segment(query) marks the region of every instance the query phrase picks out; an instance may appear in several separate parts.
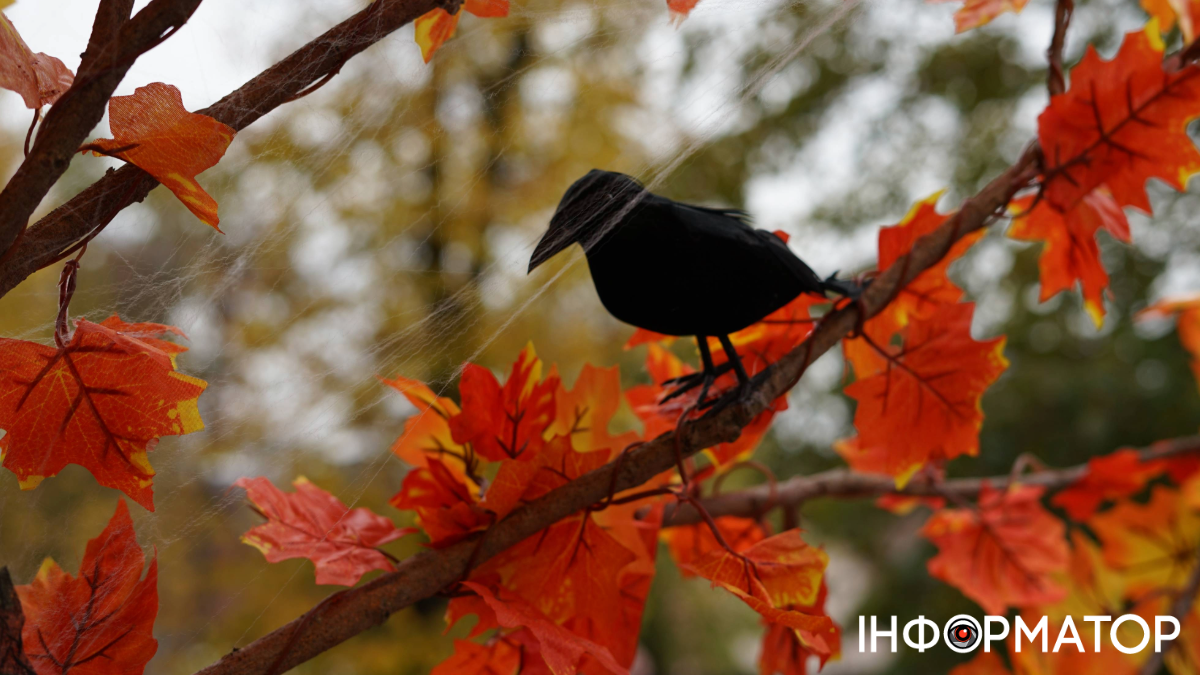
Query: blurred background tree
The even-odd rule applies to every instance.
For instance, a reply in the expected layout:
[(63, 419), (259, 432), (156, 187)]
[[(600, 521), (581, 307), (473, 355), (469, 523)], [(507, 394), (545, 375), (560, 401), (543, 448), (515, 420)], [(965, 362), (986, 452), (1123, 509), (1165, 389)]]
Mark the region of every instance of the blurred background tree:
[[(387, 450), (412, 408), (374, 378), (399, 374), (450, 387), (465, 359), (503, 371), (527, 341), (571, 382), (584, 362), (620, 366), (627, 385), (645, 380), (642, 349), (621, 348), (631, 331), (604, 312), (577, 254), (526, 278), (528, 254), (567, 185), (594, 166), (659, 180), (654, 189), (679, 200), (747, 208), (764, 228), (787, 230), (793, 246), (823, 274), (870, 268), (878, 226), (897, 222), (912, 202), (944, 188), (947, 211), (1013, 160), (1034, 133), (1036, 113), (1045, 105), (1044, 56), (1054, 6), (1041, 0), (982, 29), (954, 36), (950, 7), (905, 0), (861, 3), (742, 99), (742, 89), (841, 7), (839, 0), (705, 0), (678, 29), (659, 0), (518, 1), (506, 20), (464, 19), (457, 36), (425, 66), (408, 28), (352, 61), (330, 85), (242, 132), (221, 164), (200, 178), (220, 203), (224, 237), (204, 228), (163, 189), (122, 215), (88, 251), (72, 311), (98, 320), (109, 314), (179, 325), (193, 338), (180, 368), (211, 383), (201, 402), (205, 432), (164, 440), (154, 454), (157, 512), (134, 511), (141, 539), (161, 556), (159, 651), (148, 672), (189, 673), (294, 617), (326, 595), (300, 560), (272, 566), (237, 539), (256, 519), (227, 488), (240, 475), (268, 475), (281, 484), (302, 473), (340, 496), (402, 519), (387, 503), (406, 470)], [(1072, 294), (1038, 304), (1036, 249), (991, 233), (953, 271), (976, 302), (978, 336), (1007, 334), (1011, 368), (986, 397), (981, 456), (951, 463), (951, 475), (1002, 474), (1022, 452), (1063, 466), (1118, 447), (1193, 432), (1200, 417), (1198, 391), (1169, 325), (1133, 325), (1130, 317), (1151, 298), (1200, 288), (1198, 196), (1155, 190), (1156, 218), (1134, 217), (1134, 247), (1103, 241), (1113, 294), (1104, 325), (1096, 330)], [(950, 652), (854, 655), (858, 614), (950, 615), (978, 608), (924, 571), (933, 548), (916, 534), (924, 516), (894, 517), (857, 501), (815, 501), (798, 514), (802, 526), (831, 552), (829, 610), (846, 628), (847, 657), (827, 672), (942, 672), (963, 658)], [(645, 622), (638, 673), (753, 673), (760, 631), (755, 613), (699, 581), (683, 582), (668, 563), (656, 582)], [(71, 570), (117, 499), (76, 466), (24, 494), (9, 473), (0, 474), (0, 561), (25, 581), (49, 555)], [(832, 353), (815, 364), (757, 454), (782, 478), (839, 465), (831, 442), (851, 434), (852, 405), (840, 393), (843, 363)], [(175, 40), (269, 59), (285, 53), (363, 3), (296, 1), (277, 19), (213, 0)], [(439, 601), (428, 601), (296, 670), (305, 673), (423, 673), (450, 653)], [(1106, 54), (1146, 17), (1131, 0), (1080, 2), (1067, 51), (1071, 61), (1092, 41)], [(58, 271), (48, 268), (0, 300), (4, 335), (49, 339)], [(154, 78), (176, 83), (197, 65), (183, 51), (134, 73), (119, 94)], [(9, 13), (37, 49), (30, 27), (55, 22), (55, 5), (22, 0)], [(0, 153), (14, 169), (28, 119), (5, 107)], [(58, 202), (99, 176), (104, 160), (76, 161)], [(245, 10), (238, 34), (254, 39), (236, 43), (221, 32)], [(726, 489), (760, 479), (748, 472), (733, 476)], [(392, 552), (411, 555), (417, 545), (399, 541)], [(241, 81), (214, 83), (220, 93)], [(626, 409), (618, 423), (637, 424)]]

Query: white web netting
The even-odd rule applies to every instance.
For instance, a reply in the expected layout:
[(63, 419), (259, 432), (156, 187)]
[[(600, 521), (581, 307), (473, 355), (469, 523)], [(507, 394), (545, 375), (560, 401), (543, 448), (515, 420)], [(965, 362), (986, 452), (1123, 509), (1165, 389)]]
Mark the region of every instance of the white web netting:
[[(408, 26), (354, 59), (322, 90), (277, 110), (239, 135), (220, 164), (198, 180), (219, 201), (223, 237), (198, 222), (163, 188), (117, 217), (84, 256), (72, 316), (163, 322), (181, 327), (191, 338), (179, 369), (209, 382), (200, 402), (205, 431), (164, 441), (149, 457), (155, 469), (155, 513), (133, 509), (141, 543), (156, 548), (162, 569), (158, 672), (188, 672), (301, 612), (320, 596), (303, 564), (269, 566), (236, 538), (252, 520), (229, 485), (240, 476), (266, 475), (281, 486), (303, 473), (353, 507), (364, 503), (383, 514), (405, 468), (388, 450), (412, 408), (374, 377), (404, 374), (451, 393), (460, 365), (471, 360), (503, 371), (528, 340), (571, 380), (584, 361), (620, 365), (627, 383), (643, 377), (639, 354), (620, 350), (629, 330), (603, 313), (577, 251), (526, 278), (527, 258), (565, 187), (593, 166), (623, 171), (680, 200), (747, 207), (763, 229), (785, 229), (798, 253), (822, 276), (871, 266), (878, 224), (897, 221), (911, 202), (949, 185), (955, 201), (981, 178), (957, 176), (963, 154), (987, 152), (992, 171), (1013, 160), (1032, 135), (1044, 88), (1001, 99), (981, 114), (955, 107), (952, 95), (929, 96), (916, 75), (936, 49), (954, 39), (948, 8), (906, 0), (703, 0), (680, 28), (673, 27), (661, 0), (514, 3), (508, 19), (463, 19), (457, 34), (425, 65)], [(134, 66), (117, 94), (156, 80), (179, 86), (189, 111), (203, 108), (362, 6), (356, 2), (251, 3), (207, 0), (185, 28)], [(117, 496), (74, 467), (30, 492), (20, 492), (10, 474), (0, 478), (0, 559), (22, 583), (48, 554), (71, 570), (87, 539), (99, 531)], [(823, 449), (848, 431), (850, 410), (838, 395), (841, 362), (831, 355), (812, 368), (774, 428), (789, 444)], [(90, 28), (95, 0), (20, 1), (6, 12), (34, 50), (57, 55), (75, 69)], [(1012, 244), (989, 240), (975, 249), (964, 286), (980, 299), (979, 331), (991, 331), (1024, 296), (997, 283), (1013, 265)], [(45, 341), (54, 325), (57, 265), (30, 279), (0, 302), (0, 335)], [(1040, 69), (1051, 25), (1049, 5), (1036, 5), (987, 32), (1016, 64)], [(29, 117), (16, 95), (0, 96), (4, 151), (15, 168)], [(81, 157), (44, 206), (54, 207), (119, 162)], [(1178, 271), (1200, 267), (1155, 233), (1134, 238)], [(1113, 16), (1137, 11), (1133, 4), (1112, 2)], [(1188, 286), (1181, 271), (1169, 284)]]

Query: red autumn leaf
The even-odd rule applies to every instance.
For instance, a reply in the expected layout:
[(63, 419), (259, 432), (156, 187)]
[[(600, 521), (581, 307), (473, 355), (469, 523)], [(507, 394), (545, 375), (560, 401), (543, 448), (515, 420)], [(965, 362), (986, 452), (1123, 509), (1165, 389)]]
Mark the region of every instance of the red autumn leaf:
[(651, 331), (641, 328), (637, 328), (633, 334), (625, 344), (623, 348), (627, 350), (643, 344), (658, 343), (672, 343), (677, 337)]
[(77, 577), (73, 577), (47, 557), (32, 584), (16, 587), (26, 619), (22, 634), (26, 653), (39, 675), (111, 675), (115, 673), (139, 675), (158, 648), (152, 629), (158, 611), (157, 560), (151, 560), (146, 576), (142, 578), (145, 557), (135, 538), (132, 521), (124, 501), (119, 499), (115, 513), (101, 535), (88, 542)]
[(828, 617), (791, 607), (811, 607), (816, 604), (828, 558), (823, 550), (808, 546), (801, 537), (799, 530), (793, 529), (758, 542), (741, 553), (734, 553), (722, 548), (707, 553), (685, 568), (692, 573), (710, 580), (714, 588), (720, 586), (737, 596), (771, 623), (783, 624), (793, 629), (820, 632), (829, 630), (833, 625)]
[(860, 446), (886, 452), (883, 470), (903, 482), (928, 461), (949, 459), (963, 454), (974, 455), (978, 452), (978, 435), (983, 419), (981, 396), (1009, 365), (1003, 355), (1004, 337), (979, 342), (971, 338), (970, 329), (973, 304), (944, 305), (928, 320), (913, 320), (900, 334), (900, 347), (876, 344), (887, 364), (874, 373), (857, 373), (858, 379), (844, 390), (858, 401), (855, 420)]
[[(946, 255), (907, 284), (887, 307), (885, 313), (873, 319), (887, 318), (895, 330), (904, 327), (913, 319), (927, 319), (935, 315), (941, 306), (961, 302), (964, 292), (949, 279), (948, 270), (951, 264), (960, 258), (985, 234), (982, 230), (969, 234), (958, 240)], [(897, 225), (881, 228), (878, 239), (878, 266), (881, 271), (889, 269), (910, 252), (919, 239), (932, 233), (942, 226), (953, 214), (941, 214), (935, 208), (943, 193), (939, 192), (915, 204)]]
[[(707, 554), (724, 550), (706, 523), (670, 528), (662, 532), (662, 537), (666, 542), (673, 558), (685, 578), (695, 576), (688, 567)], [(736, 552), (741, 553), (765, 538), (766, 534), (755, 519), (727, 516), (713, 519), (726, 543)]]
[(206, 115), (188, 112), (184, 107), (179, 90), (174, 86), (161, 83), (153, 83), (136, 89), (133, 95), (111, 97), (109, 104), (109, 123), (114, 139), (98, 139), (82, 147), (80, 151), (117, 158), (140, 167), (173, 192), (196, 217), (220, 232), (217, 202), (196, 182), (196, 175), (212, 167), (221, 159), (236, 133), (232, 128)]
[(933, 497), (897, 494), (890, 494), (876, 498), (875, 505), (896, 515), (905, 515), (922, 506), (936, 511), (945, 507), (945, 499), (941, 497)]
[(438, 48), (454, 35), (459, 20), (463, 10), (482, 18), (504, 17), (508, 15), (509, 7), (509, 0), (466, 0), (458, 12), (451, 14), (440, 8), (429, 11), (414, 21), (415, 40), (420, 47), (424, 61), (428, 63)]
[(429, 459), (435, 458), (441, 460), (444, 467), (460, 479), (465, 480), (468, 452), (453, 440), (449, 424), (450, 419), (461, 412), (459, 407), (453, 400), (437, 395), (426, 385), (418, 381), (400, 377), (391, 380), (380, 378), (381, 382), (400, 392), (418, 411), (406, 420), (402, 433), (390, 450), (397, 456), (414, 467), (421, 468), (426, 466)]
[(589, 639), (611, 651), (612, 646), (626, 642), (624, 614), (626, 609), (620, 593), (613, 592), (620, 587), (622, 572), (637, 556), (600, 527), (589, 514), (563, 520), (530, 537), (484, 564), (471, 578), (497, 577), (502, 586), (529, 602), (552, 621), (562, 624), (570, 620), (582, 624)]
[(389, 501), (396, 509), (416, 511), (421, 527), (431, 540), (431, 546), (438, 548), (457, 542), (472, 532), (486, 527), (495, 521), (477, 503), (474, 489), (438, 459), (429, 458), (425, 467), (414, 469), (406, 475), (400, 491)]
[(1144, 187), (1148, 178), (1159, 178), (1177, 190), (1182, 190), (1190, 176), (1200, 170), (1200, 153), (1185, 132), (1190, 121), (1200, 115), (1200, 67), (1190, 65), (1171, 73), (1162, 66), (1164, 45), (1153, 23), (1144, 30), (1127, 34), (1118, 54), (1112, 61), (1102, 61), (1092, 45), (1070, 75), (1070, 89), (1054, 98), (1039, 118), (1039, 139), (1045, 159), (1045, 200), (1065, 213), (1101, 184), (1106, 184), (1119, 206), (1132, 206), (1148, 213), (1152, 210)]
[[(658, 403), (670, 389), (659, 384), (634, 386), (625, 392), (626, 398), (644, 426), (643, 438), (652, 439), (667, 431), (674, 430), (680, 418), (696, 401), (699, 394), (699, 387), (662, 404)], [(736, 462), (752, 454), (767, 432), (775, 413), (787, 407), (786, 396), (781, 396), (766, 410), (761, 413), (744, 428), (736, 441), (722, 444), (704, 450), (717, 465), (725, 466)], [(647, 354), (647, 369), (653, 382), (658, 383), (695, 372), (694, 368), (687, 365), (659, 345), (650, 343)], [(722, 376), (710, 396), (718, 395), (735, 380), (727, 380)]]
[(1084, 476), (1056, 494), (1051, 501), (1053, 505), (1063, 508), (1072, 520), (1083, 521), (1092, 516), (1104, 501), (1124, 499), (1142, 490), (1151, 478), (1163, 472), (1164, 468), (1161, 464), (1148, 464), (1142, 462), (1137, 451), (1130, 449), (1123, 449), (1108, 455), (1090, 459)]
[(203, 429), (196, 402), (206, 382), (174, 371), (174, 354), (184, 349), (158, 339), (162, 335), (179, 329), (155, 324), (125, 324), (114, 316), (99, 325), (80, 319), (67, 346), (58, 349), (32, 342), (0, 338), (0, 429), (7, 431), (0, 439), (3, 466), (17, 475), (22, 489), (33, 489), (46, 477), (55, 475), (68, 464), (78, 464), (89, 470), (100, 484), (120, 490), (144, 507), (153, 511), (152, 469), (146, 455), (163, 435), (182, 435)]
[(621, 387), (619, 370), (616, 366), (609, 368), (599, 368), (585, 363), (572, 389), (568, 390), (560, 384), (556, 397), (556, 415), (548, 430), (548, 434), (570, 436), (571, 446), (580, 452), (587, 453), (599, 450), (619, 452), (638, 440), (638, 435), (632, 431), (613, 436), (608, 429), (621, 403)]
[(1200, 517), (1176, 490), (1156, 485), (1147, 504), (1142, 504), (1129, 500), (1120, 501), (1113, 508), (1095, 515), (1087, 524), (1101, 541), (1104, 561), (1110, 567), (1123, 575), (1134, 592), (1152, 592), (1158, 589), (1173, 589), (1182, 587), (1194, 567), (1195, 542), (1200, 539)]
[(484, 498), (483, 505), (499, 519), (505, 516), (518, 506), (533, 500), (568, 482), (604, 465), (611, 454), (606, 450), (583, 453), (573, 449), (570, 436), (556, 436), (544, 446), (543, 451), (532, 461), (505, 460), (501, 465)]
[(554, 419), (556, 408), (556, 392), (559, 386), (559, 377), (554, 373), (541, 380), (542, 364), (530, 344), (523, 350), (514, 364), (507, 380), (502, 388), (491, 371), (474, 364), (468, 364), (462, 374), (459, 387), (462, 400), (462, 413), (452, 417), (449, 422), (454, 441), (460, 444), (471, 443), (475, 453), (493, 462), (511, 458), (530, 462), (539, 455), (544, 444), (544, 434)]
[(676, 23), (680, 22), (688, 16), (694, 7), (698, 4), (699, 0), (667, 0), (667, 6), (670, 13), (672, 23)]
[(1099, 248), (1095, 236), (1100, 229), (1106, 230), (1115, 238), (1125, 243), (1130, 243), (1129, 224), (1121, 208), (1103, 186), (1091, 192), (1065, 214), (1044, 199), (1033, 207), (1034, 197), (1029, 197), (1015, 201), (1013, 207), (1024, 215), (1015, 218), (1007, 233), (1010, 238), (1027, 241), (1043, 241), (1044, 245), (1039, 261), (1040, 301), (1045, 302), (1060, 291), (1072, 289), (1077, 281), (1081, 287), (1085, 307), (1097, 326), (1102, 323), (1104, 314), (1103, 297), (1108, 285), (1108, 276), (1101, 261)]
[(43, 53), (33, 53), (6, 16), (0, 12), (0, 86), (20, 94), (27, 108), (38, 110), (48, 104), (53, 104), (73, 84), (74, 76), (61, 60)]
[(1192, 356), (1191, 368), (1195, 377), (1200, 383), (1200, 293), (1196, 295), (1165, 299), (1155, 303), (1138, 313), (1137, 319), (1158, 318), (1173, 316), (1177, 317), (1176, 330), (1182, 345)]
[(463, 585), (480, 596), (492, 614), (491, 618), (480, 616), (481, 622), (512, 629), (525, 627), (539, 642), (540, 655), (553, 675), (575, 675), (581, 662), (588, 656), (604, 670), (615, 675), (628, 675), (628, 670), (617, 663), (607, 649), (581, 637), (556, 624), (535, 607), (517, 595), (467, 580)]
[(1043, 508), (1039, 501), (1045, 489), (1033, 486), (1013, 485), (1006, 490), (992, 489), (986, 482), (979, 496), (977, 509), (945, 509), (933, 515), (922, 529), (922, 534), (939, 548), (939, 553), (927, 563), (931, 575), (954, 586), (981, 606), (989, 614), (1003, 614), (1006, 608), (1052, 603), (1062, 599), (1067, 592), (1051, 578), (1067, 568), (1069, 553), (1064, 534), (1064, 525)]
[(454, 640), (455, 651), (453, 655), (430, 671), (430, 675), (514, 675), (520, 671), (523, 662), (521, 648), (503, 637), (496, 637), (484, 645), (467, 640)]
[[(960, 258), (983, 236), (984, 232), (978, 231), (967, 235), (956, 242), (941, 260), (917, 276), (878, 314), (866, 322), (863, 330), (879, 345), (887, 344), (895, 333), (901, 330), (915, 319), (930, 319), (941, 307), (961, 302), (964, 292), (949, 279), (948, 270), (951, 264)], [(936, 205), (943, 193), (939, 192), (915, 204), (897, 225), (881, 228), (878, 238), (878, 269), (887, 270), (911, 250), (919, 239), (934, 232), (954, 214), (937, 213)], [(886, 360), (864, 340), (844, 340), (843, 347), (845, 357), (860, 377), (886, 367)]]
[[(834, 623), (829, 628), (821, 631), (796, 630), (781, 624), (767, 623), (758, 664), (759, 675), (808, 675), (807, 663), (810, 656), (817, 656), (819, 660), (818, 670), (822, 669), (829, 659), (840, 655), (841, 643), (841, 629)], [(816, 603), (811, 606), (794, 608), (821, 615), (825, 614), (825, 603), (828, 592), (823, 582)]]
[(1196, 39), (1197, 29), (1200, 25), (1200, 1), (1194, 0), (1141, 0), (1141, 6), (1152, 18), (1157, 20), (1160, 30), (1164, 32), (1169, 31), (1178, 23), (1186, 45)]
[(267, 523), (254, 527), (242, 536), (242, 541), (260, 550), (271, 563), (294, 558), (307, 558), (315, 564), (317, 584), (354, 586), (364, 573), (374, 570), (394, 570), (391, 561), (377, 547), (415, 532), (415, 528), (398, 528), (388, 519), (362, 507), (351, 510), (336, 497), (299, 476), (293, 483), (296, 493), (283, 493), (264, 477), (238, 479), (234, 485), (245, 489), (257, 512), (267, 519)]
[[(964, 4), (954, 15), (956, 27), (956, 32), (961, 33), (987, 24), (1000, 15), (1007, 12), (1019, 13), (1029, 0), (963, 0)], [(953, 0), (926, 0), (931, 3), (949, 2)]]

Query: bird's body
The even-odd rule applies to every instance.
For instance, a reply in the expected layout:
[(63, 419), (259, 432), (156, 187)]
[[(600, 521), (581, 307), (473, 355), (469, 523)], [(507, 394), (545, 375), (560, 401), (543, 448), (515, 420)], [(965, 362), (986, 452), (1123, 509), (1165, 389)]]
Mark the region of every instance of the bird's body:
[(621, 321), (662, 334), (716, 336), (734, 333), (758, 321), (804, 292), (822, 293), (822, 281), (772, 233), (751, 228), (740, 213), (690, 206), (648, 193), (585, 252), (598, 295), (608, 312)]
[[(743, 212), (686, 205), (648, 192), (636, 180), (619, 173), (593, 170), (570, 186), (530, 260), (530, 271), (574, 243), (582, 244), (598, 295), (607, 310), (619, 320), (655, 332), (676, 336), (695, 335), (704, 365), (704, 372), (686, 381), (682, 390), (703, 384), (700, 401), (719, 370), (735, 369), (743, 386), (749, 381), (727, 336), (759, 321), (803, 293), (823, 294), (827, 290), (853, 295), (859, 290), (844, 282), (821, 279), (775, 234), (750, 227)], [(714, 369), (706, 337), (719, 337), (730, 363)]]

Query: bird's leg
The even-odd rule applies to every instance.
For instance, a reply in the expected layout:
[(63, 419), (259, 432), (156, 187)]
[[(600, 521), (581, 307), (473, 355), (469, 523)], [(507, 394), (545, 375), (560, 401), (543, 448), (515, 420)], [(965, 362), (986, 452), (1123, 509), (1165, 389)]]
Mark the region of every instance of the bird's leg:
[(697, 400), (697, 405), (703, 407), (704, 400), (709, 390), (717, 377), (726, 372), (732, 367), (729, 363), (724, 364), (719, 368), (714, 367), (706, 336), (696, 336), (698, 349), (702, 360), (703, 368), (701, 372), (670, 379), (660, 383), (664, 386), (671, 385), (678, 385), (659, 401), (660, 405), (698, 386), (702, 387), (700, 396)]
[[(727, 335), (720, 335), (719, 339), (727, 358), (738, 378), (738, 385), (717, 400), (711, 403), (714, 412), (718, 411), (751, 391), (751, 381), (734, 346)], [(702, 407), (707, 407), (702, 400), (698, 405)]]
[(729, 362), (733, 364), (733, 368), (737, 375), (739, 383), (739, 388), (748, 386), (750, 383), (750, 379), (735, 348), (727, 335), (721, 335), (719, 339)]
[(704, 407), (707, 394), (716, 377), (712, 357), (708, 345), (706, 336), (696, 336), (697, 343), (703, 366), (703, 382), (697, 402), (697, 407)]

